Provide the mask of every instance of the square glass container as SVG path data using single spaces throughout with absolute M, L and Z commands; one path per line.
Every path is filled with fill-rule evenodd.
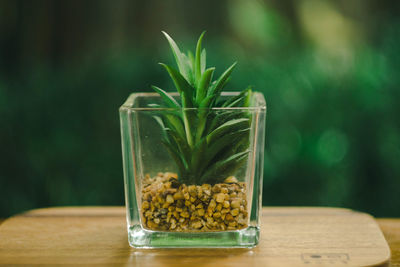
M 121 130 L 125 196 L 127 216 L 128 239 L 131 246 L 136 248 L 229 247 L 254 247 L 259 243 L 262 199 L 262 185 L 265 131 L 266 105 L 263 93 L 253 92 L 249 107 L 239 107 L 225 108 L 219 107 L 204 109 L 181 109 L 161 108 L 156 104 L 162 104 L 162 98 L 157 93 L 133 93 L 119 109 Z M 179 166 L 163 141 L 164 132 L 157 119 L 160 114 L 183 114 L 183 112 L 191 113 L 191 119 L 201 112 L 206 112 L 208 120 L 220 115 L 231 117 L 248 117 L 248 127 L 245 132 L 247 149 L 239 167 L 231 169 L 229 163 L 226 167 L 230 176 L 220 178 L 220 182 L 216 184 L 206 180 L 200 183 L 196 179 L 197 173 L 192 174 L 191 182 L 182 183 L 178 174 Z M 226 147 L 228 151 L 240 145 L 234 135 L 230 138 L 230 132 L 220 132 L 213 145 Z M 214 160 L 206 144 L 203 156 L 196 163 L 201 166 L 212 166 Z M 220 98 L 225 99 L 237 95 L 237 92 L 224 92 Z M 190 132 L 196 132 L 198 124 L 192 122 Z M 180 103 L 178 93 L 170 93 Z M 202 168 L 204 173 L 213 168 Z

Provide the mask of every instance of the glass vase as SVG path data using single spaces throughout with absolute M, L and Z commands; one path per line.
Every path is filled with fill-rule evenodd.
M 219 107 L 204 109 L 181 109 L 161 108 L 162 100 L 157 93 L 132 93 L 119 110 L 120 116 L 127 224 L 129 245 L 136 248 L 227 247 L 253 247 L 258 244 L 260 235 L 261 206 L 266 107 L 264 96 L 260 93 L 252 92 L 250 106 L 229 108 Z M 160 117 L 168 117 L 169 115 L 177 117 L 181 116 L 190 127 L 184 129 L 186 134 L 196 132 L 200 126 L 203 130 L 210 126 L 215 118 L 242 118 L 248 125 L 239 139 L 233 133 L 221 131 L 215 134 L 217 138 L 206 137 L 201 152 L 184 155 L 191 158 L 182 164 L 171 151 L 178 150 L 177 144 L 166 144 L 165 136 L 169 129 L 160 122 Z M 241 149 L 235 164 L 215 165 L 216 157 L 211 149 L 211 145 L 222 148 L 220 153 L 231 153 L 233 149 Z M 220 99 L 229 98 L 239 93 L 227 92 L 221 95 Z M 182 173 L 182 169 L 189 163 L 196 166 L 188 169 L 192 172 Z M 206 114 L 207 121 L 196 121 L 200 114 Z M 169 94 L 180 102 L 179 96 L 176 92 Z M 222 173 L 214 170 L 224 168 Z

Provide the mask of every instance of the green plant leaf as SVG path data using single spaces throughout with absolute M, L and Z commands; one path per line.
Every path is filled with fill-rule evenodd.
M 153 117 L 160 126 L 161 127 L 163 131 L 162 131 L 165 137 L 166 137 L 165 132 L 166 134 L 165 130 L 166 128 L 164 124 L 162 119 L 158 116 L 153 116 Z
M 222 182 L 223 179 L 227 177 L 238 169 L 246 159 L 248 156 L 249 150 L 238 153 L 237 153 L 223 160 L 216 162 L 211 168 L 207 170 L 201 178 L 200 178 L 202 182 L 207 182 L 211 180 L 214 180 Z
M 247 95 L 251 93 L 251 87 L 246 88 L 246 89 L 236 96 L 234 96 L 227 100 L 222 106 L 223 107 L 231 107 L 238 106 L 238 102 L 239 103 L 248 96 Z
M 204 137 L 201 141 L 197 142 L 193 149 L 191 161 L 191 167 L 194 173 L 198 176 L 200 175 L 199 167 L 204 159 L 204 154 L 206 153 L 207 147 L 207 143 L 205 138 Z
M 182 157 L 181 158 L 181 154 L 172 144 L 165 139 L 160 141 L 166 146 L 167 150 L 176 163 L 180 173 L 181 176 L 185 175 L 186 171 L 186 165 Z
M 180 117 L 176 115 L 167 113 L 167 114 L 164 115 L 165 120 L 165 124 L 167 124 L 168 128 L 175 131 L 177 134 L 183 138 L 185 138 L 186 135 L 184 126 Z
M 181 157 L 183 158 L 185 163 L 186 163 L 185 166 L 188 165 L 191 159 L 192 154 L 190 149 L 185 139 L 181 137 L 178 133 L 173 130 L 169 128 L 164 128 L 165 136 L 166 134 L 167 138 L 174 147 L 181 153 Z
M 231 110 L 222 110 L 216 114 L 213 118 L 210 118 L 210 123 L 208 124 L 207 131 L 210 132 L 211 132 L 226 122 L 230 120 L 243 118 L 247 118 L 245 117 L 242 111 L 239 111 L 235 112 Z
M 183 156 L 188 154 L 188 150 L 182 152 L 182 148 L 185 148 L 184 144 L 178 134 L 169 128 L 167 128 L 163 122 L 163 120 L 158 116 L 153 116 L 153 117 L 160 126 L 162 130 L 163 135 L 163 139 L 162 142 L 166 147 L 169 152 L 174 158 L 174 159 L 178 159 L 179 162 L 177 162 L 179 168 L 181 169 L 181 168 L 185 169 L 187 166 L 187 162 Z M 176 149 L 180 147 L 179 151 Z
M 178 92 L 182 95 L 184 92 L 185 96 L 185 101 L 186 105 L 187 106 L 183 105 L 184 109 L 185 107 L 189 107 L 189 108 L 193 107 L 193 103 L 192 98 L 195 90 L 180 73 L 173 68 L 165 64 L 161 63 L 159 64 L 164 67 L 166 69 L 174 83 L 175 87 L 176 87 Z
M 203 73 L 205 71 L 206 67 L 206 51 L 204 48 L 201 53 L 201 72 Z
M 201 78 L 199 81 L 197 88 L 196 98 L 196 102 L 200 104 L 201 102 L 205 97 L 207 93 L 207 89 L 209 88 L 210 83 L 212 79 L 213 74 L 215 70 L 215 68 L 210 68 L 206 70 L 205 70 L 203 74 L 202 73 Z
M 193 117 L 191 111 L 186 108 L 183 111 L 183 119 L 186 135 L 186 137 L 189 147 L 193 147 L 193 140 L 191 123 L 193 123 Z M 181 95 L 182 97 L 182 103 L 183 107 L 187 107 L 188 105 L 185 100 L 189 98 L 185 96 L 187 95 L 183 91 Z
M 201 108 L 206 108 L 210 107 L 211 104 L 213 99 L 214 99 L 214 96 L 210 95 L 212 96 L 208 96 L 202 100 L 199 106 Z
M 203 31 L 198 40 L 196 48 L 195 61 L 194 74 L 196 81 L 200 81 L 201 75 L 202 75 L 201 62 L 201 45 L 203 37 L 205 33 L 205 31 Z
M 225 83 L 229 77 L 235 67 L 237 63 L 238 62 L 235 62 L 223 73 L 211 88 L 209 91 L 208 95 L 213 95 L 216 97 L 218 97 L 221 92 L 221 91 L 226 83 Z
M 179 48 L 175 42 L 166 32 L 162 31 L 169 43 L 174 56 L 179 70 L 182 74 L 187 80 L 187 81 L 191 82 L 192 80 L 191 76 L 193 76 L 191 73 L 190 62 L 186 55 L 182 53 L 181 52 Z
M 167 105 L 168 107 L 173 108 L 181 108 L 181 107 L 176 101 L 173 97 L 172 97 L 166 92 L 160 88 L 155 86 L 152 86 L 153 90 L 155 90 L 162 98 Z
M 201 169 L 207 168 L 210 163 L 212 164 L 215 160 L 215 157 L 222 152 L 227 148 L 231 148 L 232 144 L 239 142 L 240 140 L 248 135 L 250 131 L 250 127 L 246 129 L 240 130 L 227 134 L 218 139 L 218 142 L 214 142 L 214 143 L 207 147 L 207 150 L 203 160 L 201 164 Z
M 193 53 L 190 51 L 187 52 L 187 57 L 189 60 L 190 66 L 192 70 L 192 73 L 194 73 L 195 65 L 195 59 Z
M 208 135 L 207 136 L 207 143 L 210 144 L 215 141 L 223 135 L 229 132 L 235 131 L 246 128 L 249 126 L 249 119 L 247 118 L 243 118 L 239 119 L 231 120 L 223 124 L 214 130 Z

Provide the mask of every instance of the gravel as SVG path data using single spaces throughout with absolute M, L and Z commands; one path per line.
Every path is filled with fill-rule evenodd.
M 212 185 L 208 184 L 198 185 L 188 185 L 179 183 L 176 173 L 159 173 L 154 177 L 146 176 L 143 184 L 141 208 L 141 216 L 145 227 L 151 230 L 174 231 L 213 231 L 236 230 L 248 227 L 248 218 L 246 194 L 246 183 L 240 182 L 233 176 L 228 177 L 223 183 Z

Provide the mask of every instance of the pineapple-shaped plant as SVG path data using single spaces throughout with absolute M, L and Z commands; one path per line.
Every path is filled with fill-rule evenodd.
M 175 42 L 167 33 L 163 32 L 168 41 L 177 64 L 178 69 L 162 63 L 159 64 L 164 67 L 170 76 L 181 98 L 175 99 L 164 90 L 155 86 L 151 87 L 163 98 L 163 106 L 171 109 L 153 116 L 161 126 L 163 133 L 163 142 L 178 168 L 178 178 L 181 183 L 200 185 L 206 183 L 212 184 L 221 183 L 224 179 L 233 174 L 246 162 L 249 152 L 249 136 L 251 120 L 251 114 L 239 110 L 233 111 L 238 107 L 249 107 L 252 93 L 249 88 L 237 95 L 222 101 L 219 96 L 229 80 L 236 63 L 232 64 L 219 78 L 213 81 L 214 67 L 206 68 L 206 50 L 201 48 L 204 31 L 198 39 L 195 54 L 189 51 L 187 55 L 182 53 Z

